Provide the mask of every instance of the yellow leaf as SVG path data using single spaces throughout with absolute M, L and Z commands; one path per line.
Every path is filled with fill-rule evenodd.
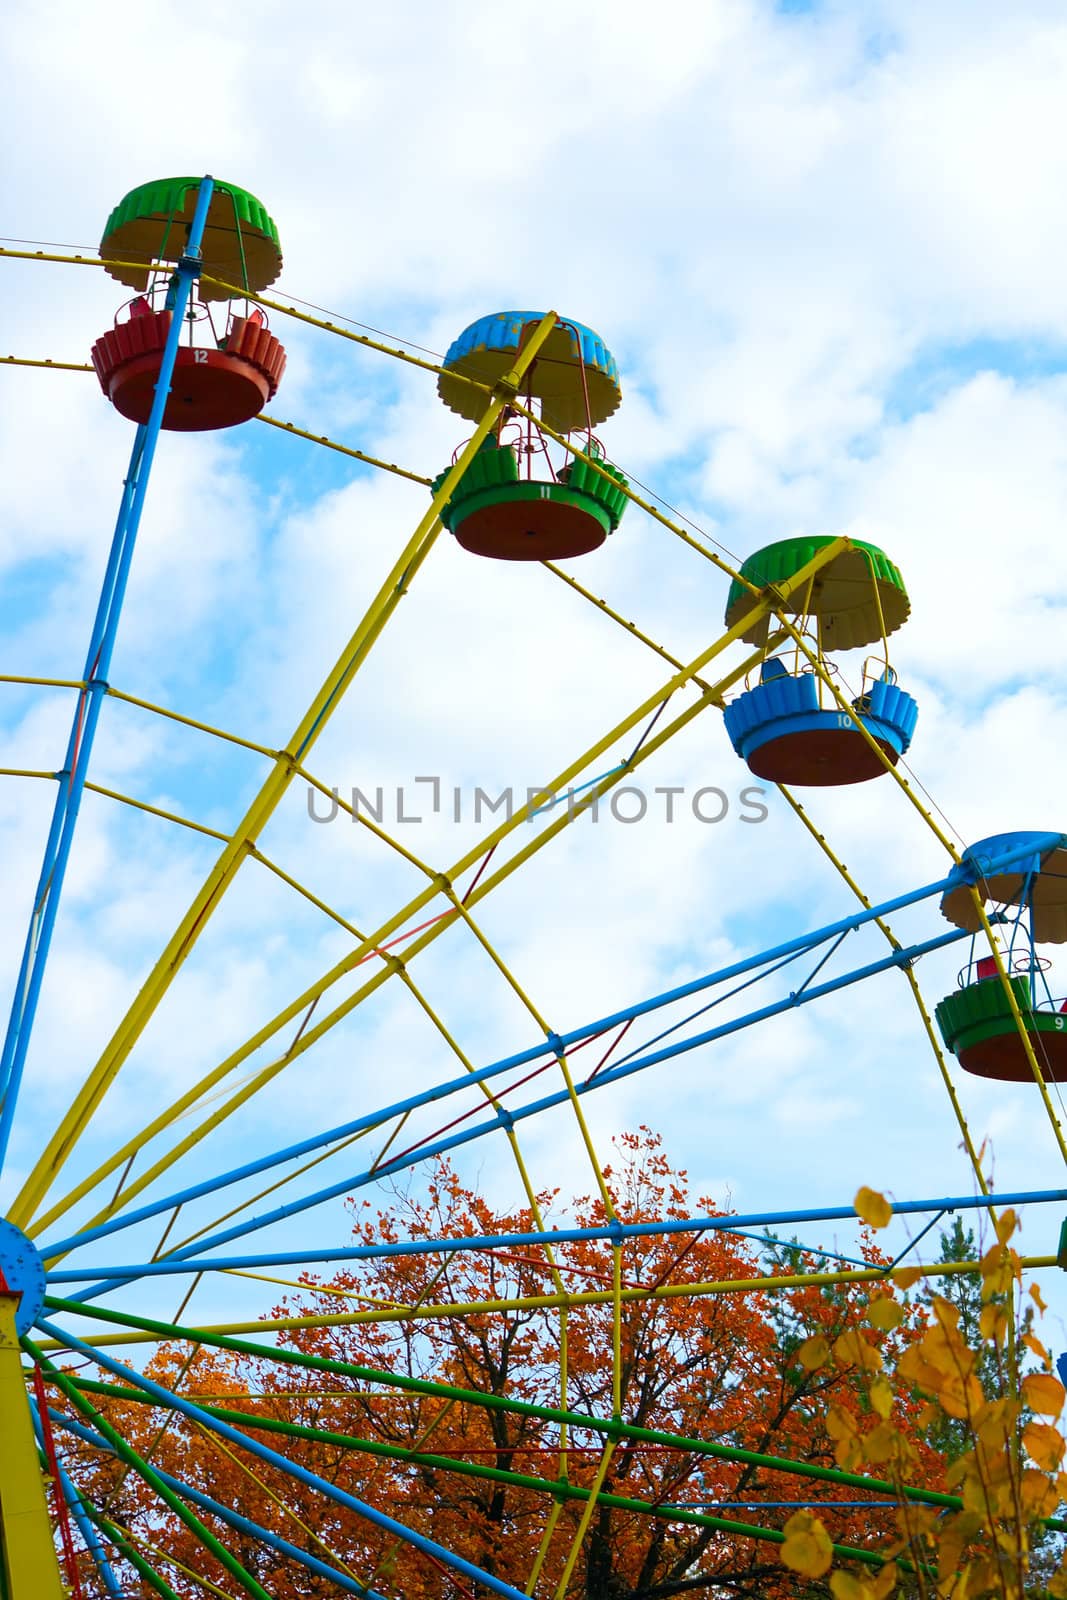
M 920 1343 L 921 1359 L 942 1373 L 961 1377 L 973 1370 L 977 1359 L 954 1326 L 934 1326 L 927 1331 Z
M 1041 1360 L 1047 1369 L 1051 1371 L 1051 1359 L 1049 1350 L 1032 1334 L 1028 1333 L 1023 1335 L 1022 1342 L 1031 1352 Z
M 834 1451 L 835 1462 L 843 1471 L 850 1472 L 858 1471 L 864 1464 L 864 1455 L 861 1438 L 855 1434 L 835 1442 Z
M 885 1376 L 879 1375 L 872 1381 L 869 1391 L 869 1396 L 872 1407 L 879 1416 L 884 1420 L 888 1419 L 891 1413 L 894 1401 L 893 1391 Z
M 942 1371 L 927 1360 L 919 1347 L 911 1346 L 902 1355 L 897 1365 L 898 1375 L 907 1383 L 936 1394 L 944 1380 Z
M 1043 1473 L 1031 1468 L 1025 1468 L 1022 1474 L 1021 1483 L 1021 1499 L 1023 1508 L 1029 1518 L 1038 1518 L 1052 1515 L 1058 1503 L 1059 1497 L 1055 1486 Z
M 959 1325 L 960 1311 L 958 1307 L 941 1295 L 933 1295 L 931 1299 L 931 1304 L 937 1323 L 941 1329 L 955 1328 Z
M 967 1509 L 943 1520 L 937 1540 L 938 1577 L 941 1583 L 954 1579 L 957 1587 L 964 1576 L 961 1557 L 965 1546 L 982 1527 L 982 1516 Z M 962 1589 L 946 1588 L 945 1593 L 966 1595 L 967 1587 L 965 1583 Z
M 883 1364 L 880 1352 L 863 1338 L 861 1333 L 855 1329 L 849 1329 L 835 1340 L 833 1348 L 834 1356 L 842 1366 L 857 1366 L 864 1371 L 879 1371 Z
M 869 1584 L 843 1571 L 835 1571 L 830 1580 L 830 1588 L 835 1600 L 877 1600 L 874 1590 Z
M 900 1432 L 888 1422 L 882 1421 L 872 1431 L 863 1438 L 864 1456 L 871 1463 L 877 1465 L 888 1461 L 897 1455 L 901 1439 Z
M 1003 1344 L 1007 1332 L 1008 1322 L 1007 1312 L 1001 1304 L 994 1302 L 984 1305 L 980 1314 L 979 1329 L 981 1339 L 995 1343 L 998 1347 Z
M 940 1581 L 938 1589 L 939 1594 L 955 1596 L 960 1592 L 955 1585 L 959 1584 L 963 1540 L 947 1532 L 939 1538 L 937 1545 L 938 1573 Z M 966 1596 L 966 1587 L 961 1593 Z
M 1015 1507 L 1015 1489 L 1010 1479 L 990 1489 L 989 1502 L 993 1516 L 997 1518 L 1010 1518 Z M 1004 1549 L 1015 1549 L 1020 1535 L 1016 1529 L 1010 1528 L 1007 1532 L 995 1531 L 995 1537 Z
M 1023 1403 L 1031 1410 L 1041 1415 L 1056 1417 L 1060 1414 L 1067 1396 L 1064 1385 L 1050 1373 L 1034 1373 L 1022 1379 L 1021 1392 Z
M 893 1270 L 892 1279 L 897 1286 L 905 1290 L 911 1287 L 924 1276 L 924 1268 L 916 1266 L 902 1267 Z
M 1057 1429 L 1050 1424 L 1031 1422 L 1024 1429 L 1022 1435 L 1022 1443 L 1032 1460 L 1040 1467 L 1048 1471 L 1055 1471 L 1059 1466 L 1065 1452 L 1064 1440 Z
M 1011 1526 L 994 1530 L 995 1540 L 998 1549 L 1006 1553 L 1010 1559 L 1014 1559 L 1027 1550 L 1029 1546 L 1026 1530 Z
M 980 1405 L 972 1420 L 973 1431 L 984 1449 L 989 1452 L 1004 1448 L 1007 1443 L 1010 1431 L 1018 1420 L 1022 1407 L 1021 1401 L 1011 1397 L 1005 1397 Z
M 951 1592 L 953 1597 L 1004 1593 L 998 1565 L 986 1557 L 970 1562 L 961 1572 L 957 1580 L 957 1584 L 963 1583 L 963 1588 L 953 1588 Z
M 828 1435 L 836 1441 L 855 1436 L 857 1430 L 856 1422 L 852 1414 L 839 1405 L 832 1405 L 826 1413 L 825 1424 Z
M 826 1338 L 820 1334 L 809 1338 L 802 1343 L 797 1353 L 800 1364 L 808 1371 L 813 1371 L 825 1365 L 830 1360 L 830 1347 Z
M 890 1296 L 878 1296 L 870 1301 L 867 1308 L 867 1318 L 870 1324 L 881 1331 L 889 1332 L 898 1327 L 905 1317 L 904 1309 Z
M 905 1509 L 898 1509 L 894 1514 L 894 1519 L 902 1536 L 896 1546 L 890 1548 L 887 1553 L 893 1555 L 901 1554 L 916 1542 L 933 1536 L 940 1527 L 941 1513 L 933 1508 L 912 1503 Z
M 985 1301 L 996 1295 L 1009 1293 L 1012 1288 L 1015 1278 L 1022 1274 L 1018 1255 L 1011 1249 L 998 1243 L 991 1247 L 981 1259 L 980 1269 L 983 1282 L 982 1295 Z
M 824 1526 L 818 1518 L 805 1511 L 800 1511 L 791 1516 L 785 1524 L 785 1540 L 781 1548 L 782 1560 L 788 1567 L 806 1577 L 821 1577 L 832 1564 L 832 1544 Z
M 1044 1313 L 1047 1308 L 1046 1304 L 1037 1285 L 1031 1284 L 1028 1291 L 1030 1296 L 1034 1301 L 1041 1313 Z
M 942 1374 L 941 1382 L 934 1392 L 941 1407 L 948 1416 L 960 1419 L 971 1419 L 985 1401 L 979 1382 L 972 1376 L 962 1378 L 950 1373 Z
M 1014 1209 L 1008 1208 L 1000 1214 L 996 1221 L 995 1226 L 997 1236 L 1001 1244 L 1006 1244 L 1015 1232 L 1018 1225 L 1018 1217 Z
M 854 1199 L 854 1208 L 858 1216 L 873 1229 L 885 1228 L 892 1217 L 892 1206 L 882 1194 L 862 1185 Z
M 898 1569 L 895 1562 L 888 1562 L 875 1577 L 872 1584 L 874 1600 L 886 1600 L 886 1597 L 892 1593 L 898 1581 Z

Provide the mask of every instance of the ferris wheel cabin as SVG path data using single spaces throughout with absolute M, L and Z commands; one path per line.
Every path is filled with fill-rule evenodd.
M 734 748 L 755 775 L 777 783 L 800 786 L 843 786 L 872 780 L 897 763 L 910 744 L 918 716 L 915 699 L 900 687 L 887 654 L 886 636 L 905 621 L 911 608 L 898 570 L 877 547 L 855 541 L 816 572 L 805 589 L 782 609 L 798 621 L 795 646 L 763 657 L 757 680 L 725 708 L 725 725 Z M 753 593 L 793 577 L 832 541 L 826 538 L 784 540 L 755 553 L 744 564 L 728 595 L 725 622 L 731 628 L 743 619 Z M 831 687 L 841 677 L 831 653 L 871 645 L 882 648 L 864 666 L 858 693 Z M 741 637 L 758 647 L 767 645 L 771 624 L 763 615 Z
M 594 551 L 616 530 L 626 505 L 626 479 L 608 460 L 592 429 L 616 410 L 622 398 L 616 362 L 596 333 L 580 324 L 559 320 L 523 378 L 522 411 L 505 406 L 496 427 L 486 437 L 442 512 L 442 521 L 463 548 L 474 554 L 507 561 L 566 560 Z M 471 421 L 482 417 L 492 386 L 507 373 L 544 314 L 517 310 L 484 317 L 470 326 L 449 348 L 438 384 L 439 396 L 450 409 Z M 555 433 L 570 438 L 583 455 L 570 454 L 559 467 Z M 434 479 L 434 492 L 446 480 L 448 468 Z
M 270 286 L 282 266 L 276 226 L 260 203 L 246 191 L 216 181 L 205 225 L 199 278 L 185 315 L 161 427 L 170 431 L 206 431 L 236 426 L 256 416 L 275 394 L 285 368 L 285 350 L 269 329 L 265 313 L 246 298 Z M 183 256 L 200 180 L 169 179 L 143 185 L 129 193 L 110 216 L 99 248 L 110 276 L 140 292 L 119 311 L 114 326 L 93 345 L 92 362 L 105 395 L 126 418 L 141 424 L 149 420 L 171 323 L 173 268 Z
M 946 919 L 973 934 L 971 959 L 959 975 L 957 988 L 937 1005 L 935 1017 L 944 1042 L 966 1071 L 978 1076 L 1005 1081 L 1033 1082 L 1036 1070 L 1045 1081 L 1067 1082 L 1067 997 L 1056 994 L 1047 976 L 1052 962 L 1037 949 L 1042 944 L 1067 942 L 1067 838 L 1050 845 L 1050 835 L 1008 834 L 981 841 L 965 852 L 940 906 Z M 991 860 L 1017 845 L 1024 851 L 1029 843 L 1034 847 L 1021 857 L 1017 870 L 987 870 Z M 985 919 L 998 930 L 997 954 L 991 954 L 977 901 L 994 906 Z

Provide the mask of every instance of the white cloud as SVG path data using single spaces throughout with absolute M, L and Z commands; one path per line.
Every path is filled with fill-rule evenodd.
M 893 644 L 903 680 L 921 700 L 911 764 L 966 840 L 1005 827 L 1058 826 L 1064 684 L 1060 655 L 1067 392 L 1058 377 L 1020 378 L 1037 349 L 1047 370 L 1062 338 L 1063 27 L 1056 7 L 866 5 L 779 18 L 767 4 L 680 5 L 654 29 L 636 8 L 549 5 L 540 33 L 519 49 L 489 4 L 416 8 L 419 20 L 325 4 L 308 27 L 277 3 L 193 17 L 171 5 L 25 10 L 8 31 L 7 143 L 27 152 L 9 190 L 9 231 L 90 245 L 123 192 L 157 173 L 211 169 L 260 193 L 282 227 L 286 290 L 441 350 L 472 316 L 506 303 L 554 306 L 601 329 L 622 361 L 627 401 L 603 433 L 608 449 L 739 555 L 790 532 L 850 532 L 882 544 L 904 570 L 914 614 Z M 275 747 L 286 738 L 427 505 L 421 487 L 318 463 L 309 445 L 249 428 L 242 436 L 162 440 L 116 655 L 115 684 Z M 326 782 L 394 790 L 423 772 L 465 789 L 542 782 L 668 678 L 671 669 L 545 572 L 476 562 L 444 536 L 309 761 Z M 968 1187 L 954 1122 L 916 1015 L 892 976 L 640 1075 L 587 1100 L 596 1142 L 641 1119 L 662 1127 L 673 1158 L 729 1182 L 745 1208 L 846 1200 L 860 1180 L 915 1194 Z M 539 1012 L 561 1029 L 852 910 L 851 898 L 779 801 L 764 826 L 578 824 L 476 913 Z M 10 671 L 78 675 L 131 436 L 101 401 L 94 377 L 0 372 L 0 552 L 9 597 Z M 95 800 L 86 804 L 33 1059 L 49 1111 L 108 1036 L 218 848 Z M 346 948 L 343 934 L 252 863 L 197 947 L 87 1144 L 96 1154 L 249 1033 Z M 465 433 L 422 374 L 275 318 L 292 357 L 277 413 L 429 475 L 441 468 Z M 251 1110 L 250 1139 L 286 1138 L 454 1072 L 456 1063 L 395 980 Z M 229 829 L 248 805 L 265 762 L 108 703 L 93 775 L 152 803 Z M 617 535 L 573 574 L 685 661 L 719 633 L 726 585 L 714 569 L 631 508 Z M 362 928 L 371 929 L 423 886 L 423 874 L 344 822 L 313 827 L 298 784 L 260 840 L 263 849 Z M 944 851 L 886 778 L 863 788 L 802 798 L 868 892 L 890 895 L 944 872 Z M 469 935 L 453 931 L 413 964 L 412 974 L 476 1061 L 538 1037 L 529 1014 Z M 94 270 L 9 264 L 5 351 L 80 360 L 123 296 Z M 1058 1183 L 1059 1158 L 1026 1090 L 963 1081 L 962 1101 L 1012 1182 Z M 0 790 L 11 875 L 3 964 L 13 973 L 46 818 L 45 786 Z M 644 770 L 641 782 L 738 789 L 749 780 L 709 710 Z M 14 766 L 60 762 L 70 697 L 10 694 L 2 710 Z M 589 1187 L 569 1111 L 522 1127 L 536 1179 Z M 457 858 L 476 834 L 442 816 L 395 831 L 435 871 Z M 464 1157 L 511 1204 L 519 1191 L 501 1139 Z M 963 959 L 955 949 L 922 965 L 934 1002 Z M 945 927 L 931 907 L 893 920 L 911 938 Z M 633 746 L 613 741 L 600 769 Z

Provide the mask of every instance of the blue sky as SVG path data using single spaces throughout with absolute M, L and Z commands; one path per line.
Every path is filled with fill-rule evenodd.
M 501 49 L 499 10 L 479 2 L 382 14 L 325 3 L 302 33 L 280 4 L 191 19 L 176 6 L 55 8 L 17 17 L 7 39 L 7 146 L 24 152 L 7 188 L 4 234 L 90 244 L 127 188 L 174 171 L 209 170 L 253 189 L 278 219 L 287 261 L 279 289 L 437 351 L 484 311 L 543 303 L 598 328 L 621 362 L 625 403 L 601 432 L 610 454 L 739 557 L 790 533 L 851 533 L 882 545 L 903 570 L 914 609 L 893 656 L 921 711 L 910 762 L 965 842 L 1005 828 L 1061 827 L 1063 670 L 1058 616 L 1067 574 L 1062 196 L 1067 28 L 1053 5 L 864 5 L 678 4 L 654 30 L 642 8 L 549 5 L 544 33 Z M 423 491 L 252 423 L 236 434 L 162 441 L 112 675 L 117 686 L 276 748 L 294 724 L 426 505 Z M 391 790 L 427 773 L 465 789 L 541 783 L 666 679 L 669 669 L 545 572 L 480 563 L 443 539 L 314 755 L 324 782 Z M 969 1190 L 971 1179 L 922 1030 L 890 976 L 591 1099 L 597 1147 L 640 1120 L 653 1123 L 700 1190 L 749 1210 L 841 1202 L 863 1181 L 907 1197 Z M 484 905 L 485 927 L 551 1024 L 561 1030 L 851 910 L 849 897 L 776 796 L 765 825 L 683 819 L 578 826 Z M 6 671 L 71 676 L 79 671 L 131 436 L 90 378 L 0 371 L 0 608 Z M 103 1045 L 210 864 L 215 846 L 94 798 L 87 801 L 34 1051 L 15 1165 L 23 1166 Z M 347 936 L 251 863 L 133 1058 L 86 1145 L 85 1164 L 236 1045 L 345 949 Z M 279 317 L 291 364 L 271 413 L 432 476 L 465 436 L 424 375 Z M 233 1139 L 263 1147 L 383 1093 L 451 1076 L 454 1064 L 407 995 L 386 989 L 267 1092 Z M 237 822 L 265 763 L 112 703 L 101 727 L 96 780 L 224 830 Z M 685 660 L 720 631 L 726 580 L 632 508 L 616 536 L 573 574 Z M 360 927 L 372 926 L 412 892 L 418 876 L 342 822 L 315 828 L 295 787 L 261 844 Z M 886 779 L 804 802 L 869 894 L 889 896 L 942 873 L 944 852 Z M 5 263 L 4 353 L 81 360 L 122 301 L 122 290 L 92 270 Z M 479 950 L 451 935 L 418 959 L 427 992 L 476 1062 L 523 1047 L 537 1031 Z M 1062 1183 L 1062 1162 L 1031 1091 L 964 1080 L 959 1089 L 978 1141 L 988 1135 L 1002 1185 Z M 47 814 L 43 786 L 10 783 L 0 796 L 9 908 L 0 955 L 11 983 Z M 751 780 L 708 711 L 650 766 L 648 782 L 739 791 Z M 4 690 L 0 714 L 13 766 L 56 766 L 70 711 L 62 693 Z M 524 1134 L 537 1180 L 585 1193 L 593 1181 L 569 1122 L 550 1116 Z M 439 817 L 396 830 L 405 845 L 442 867 L 474 840 L 473 821 Z M 506 1150 L 488 1139 L 465 1167 L 506 1204 L 519 1197 Z M 174 115 L 159 115 L 162 63 L 172 31 L 182 38 Z M 960 960 L 951 952 L 922 963 L 929 1003 L 951 987 Z M 916 940 L 944 927 L 933 905 L 899 920 Z M 1025 1249 L 1053 1249 L 1059 1222 L 1035 1220 Z

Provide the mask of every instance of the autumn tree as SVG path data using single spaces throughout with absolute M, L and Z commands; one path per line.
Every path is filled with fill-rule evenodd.
M 892 1372 L 922 1329 L 886 1286 L 777 1286 L 772 1279 L 818 1267 L 798 1245 L 784 1255 L 724 1228 L 686 1229 L 693 1216 L 723 1216 L 708 1197 L 691 1197 L 686 1174 L 672 1169 L 656 1136 L 644 1129 L 620 1139 L 604 1188 L 560 1211 L 556 1194 L 537 1195 L 536 1210 L 558 1229 L 598 1230 L 600 1235 L 489 1247 L 479 1241 L 538 1232 L 533 1206 L 500 1213 L 440 1162 L 424 1190 L 398 1192 L 386 1211 L 354 1204 L 355 1237 L 369 1256 L 325 1283 L 309 1279 L 273 1315 L 307 1320 L 282 1336 L 289 1361 L 210 1351 L 164 1350 L 154 1368 L 284 1448 L 288 1457 L 522 1591 L 535 1573 L 537 1594 L 567 1593 L 589 1600 L 667 1600 L 686 1593 L 781 1600 L 809 1592 L 780 1564 L 780 1547 L 757 1532 L 783 1530 L 795 1502 L 815 1502 L 832 1541 L 864 1544 L 892 1530 L 891 1514 L 834 1481 L 836 1441 L 826 1422 L 829 1406 L 863 1437 L 880 1424 L 869 1378 L 877 1365 L 906 1430 L 921 1404 Z M 327 1562 L 337 1562 L 381 1593 L 419 1600 L 476 1593 L 406 1544 L 183 1421 L 113 1396 L 103 1402 L 157 1465 Z M 146 1527 L 187 1567 L 218 1584 L 219 1564 L 151 1498 L 138 1478 L 99 1460 L 82 1468 L 86 1490 L 130 1528 Z M 246 1540 L 241 1555 L 277 1600 L 333 1593 L 328 1583 Z M 911 1481 L 938 1485 L 942 1462 L 915 1434 Z M 193 1594 L 197 1587 L 176 1568 L 169 1575 L 176 1594 Z M 887 1264 L 868 1234 L 862 1248 L 872 1267 Z M 822 1347 L 838 1353 L 832 1365 L 810 1359 Z M 611 1238 L 614 1222 L 648 1227 Z

